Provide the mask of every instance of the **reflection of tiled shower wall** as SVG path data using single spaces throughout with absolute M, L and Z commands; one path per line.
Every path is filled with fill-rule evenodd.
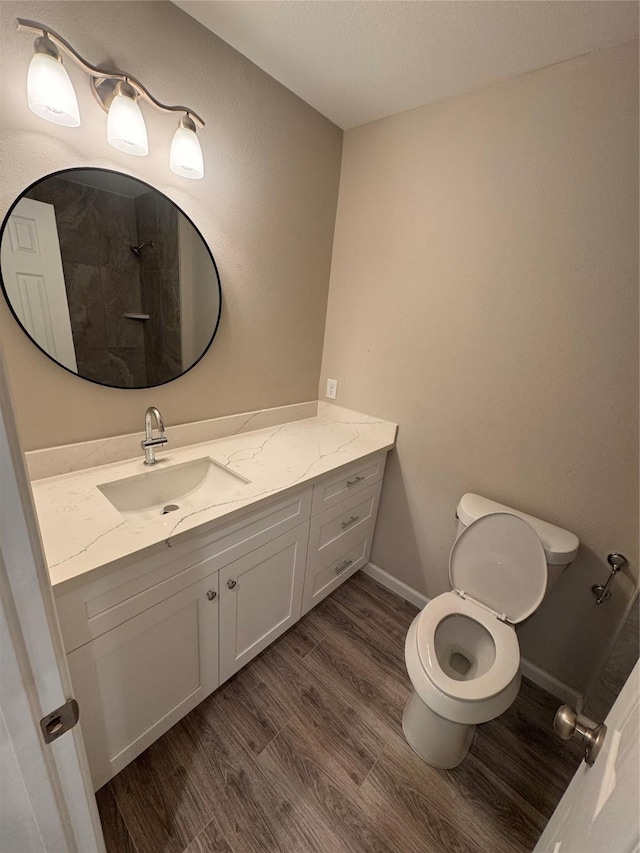
M 139 243 L 152 241 L 154 246 L 143 249 L 140 261 L 142 311 L 151 315 L 144 325 L 147 380 L 149 385 L 154 385 L 176 377 L 182 372 L 181 357 L 178 227 L 177 210 L 166 199 L 151 191 L 135 198 L 137 218 Z
M 79 374 L 102 383 L 133 387 L 146 385 L 146 370 L 143 322 L 124 318 L 124 312 L 141 312 L 139 263 L 128 247 L 137 241 L 136 215 L 134 199 L 66 180 L 51 178 L 29 191 L 29 197 L 54 205 L 70 311 L 71 324 Z

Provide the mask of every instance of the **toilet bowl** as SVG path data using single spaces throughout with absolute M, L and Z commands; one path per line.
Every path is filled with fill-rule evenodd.
M 463 760 L 472 741 L 476 725 L 491 720 L 506 711 L 518 694 L 520 683 L 520 651 L 514 626 L 535 611 L 559 576 L 558 567 L 564 568 L 574 557 L 579 545 L 577 537 L 562 529 L 475 495 L 465 495 L 458 506 L 459 532 L 450 556 L 449 569 L 452 591 L 439 595 L 427 604 L 411 623 L 405 643 L 405 658 L 413 689 L 403 714 L 403 728 L 407 741 L 422 758 L 436 767 L 452 768 Z

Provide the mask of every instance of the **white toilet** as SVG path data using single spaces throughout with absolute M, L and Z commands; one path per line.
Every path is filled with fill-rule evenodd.
M 578 552 L 579 541 L 573 533 L 474 494 L 465 494 L 458 505 L 458 535 L 451 552 L 449 570 L 452 590 L 436 597 L 416 616 L 408 631 L 405 647 L 407 669 L 414 688 L 403 714 L 403 728 L 407 741 L 422 758 L 436 767 L 452 768 L 463 760 L 472 741 L 476 724 L 486 722 L 502 714 L 516 698 L 520 685 L 520 652 L 514 626 L 532 614 Z

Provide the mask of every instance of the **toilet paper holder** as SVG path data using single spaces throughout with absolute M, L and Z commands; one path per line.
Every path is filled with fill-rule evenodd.
M 594 584 L 591 589 L 596 598 L 596 604 L 600 605 L 611 597 L 612 593 L 609 587 L 617 573 L 628 565 L 628 561 L 626 557 L 619 553 L 613 552 L 608 554 L 607 560 L 611 568 L 610 574 L 605 584 Z

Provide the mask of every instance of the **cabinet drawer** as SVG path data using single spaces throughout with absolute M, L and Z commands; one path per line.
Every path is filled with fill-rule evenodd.
M 311 503 L 311 488 L 272 503 L 237 520 L 158 552 L 98 579 L 86 583 L 55 598 L 66 652 L 70 652 L 118 625 L 175 594 L 206 576 L 294 528 L 309 518 Z
M 341 548 L 340 542 L 344 542 L 348 536 L 356 530 L 360 531 L 367 525 L 375 523 L 381 489 L 381 482 L 342 502 L 311 520 L 307 568 L 311 569 L 323 563 L 328 552 L 336 547 Z
M 316 515 L 324 511 L 348 498 L 365 490 L 383 477 L 386 458 L 386 451 L 359 461 L 335 474 L 330 475 L 314 485 L 313 492 L 312 515 Z
M 302 609 L 303 616 L 326 596 L 364 565 L 369 559 L 374 528 L 374 523 L 370 522 L 364 529 L 355 530 L 339 540 L 339 547 L 328 549 L 322 561 L 317 564 L 315 568 L 308 569 L 306 573 Z

